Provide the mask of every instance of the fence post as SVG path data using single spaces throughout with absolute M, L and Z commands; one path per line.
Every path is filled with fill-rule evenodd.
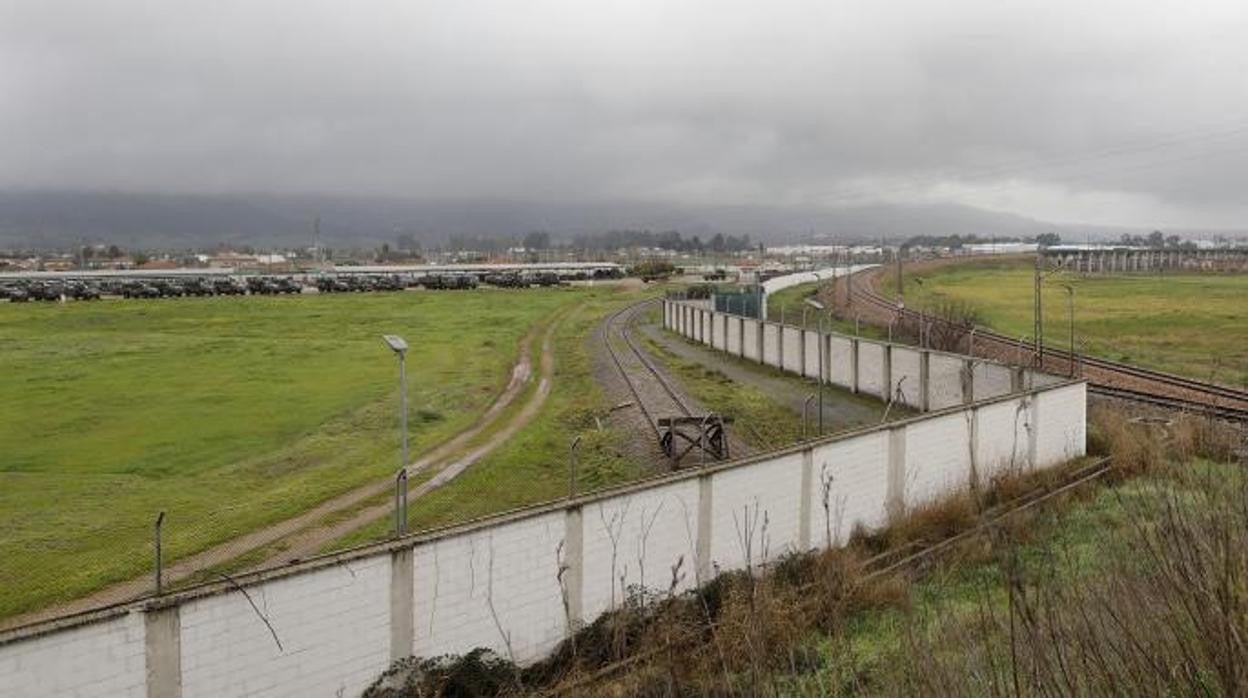
M 407 511 L 407 473 L 406 468 L 402 468 L 396 476 L 395 489 L 395 537 L 403 536 L 406 531 Z
M 158 596 L 162 594 L 162 527 L 165 516 L 165 511 L 160 511 L 156 520 L 154 528 L 154 558 L 155 592 Z

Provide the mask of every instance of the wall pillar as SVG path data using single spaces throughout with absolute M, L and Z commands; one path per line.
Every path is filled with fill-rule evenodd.
M 883 388 L 883 392 L 882 399 L 886 401 L 893 399 L 895 392 L 895 388 L 892 384 L 892 344 L 887 344 L 883 346 L 882 361 L 882 373 L 881 377 Z
M 974 368 L 975 362 L 971 359 L 967 359 L 962 362 L 961 375 L 961 400 L 963 404 L 968 404 L 974 401 Z
M 851 388 L 853 393 L 857 394 L 860 389 L 859 365 L 860 349 L 860 344 L 859 339 L 855 338 L 851 340 Z
M 1010 389 L 1012 393 L 1020 392 L 1024 389 L 1025 381 L 1025 368 L 1020 366 L 1016 367 L 1010 367 L 1010 373 L 1011 385 Z
M 1038 440 L 1039 418 L 1039 401 L 1036 393 L 1029 396 L 1028 433 L 1028 455 L 1029 467 L 1033 469 L 1038 467 Z
M 813 449 L 808 447 L 802 451 L 802 466 L 800 482 L 799 507 L 798 551 L 804 552 L 812 549 L 811 540 L 811 518 L 813 490 Z
M 757 320 L 756 325 L 757 345 L 758 349 L 757 354 L 759 364 L 766 364 L 766 354 L 765 329 L 767 324 L 765 320 Z
M 566 569 L 564 576 L 564 593 L 566 593 L 568 633 L 572 634 L 580 630 L 583 625 L 583 514 L 581 506 L 569 507 L 565 513 L 564 558 Z
M 923 349 L 920 353 L 920 377 L 919 396 L 921 411 L 925 412 L 930 410 L 930 351 Z
M 180 653 L 180 615 L 177 605 L 144 611 L 146 680 L 146 695 L 152 698 L 178 698 L 182 695 Z
M 738 347 L 739 357 L 744 358 L 745 356 L 745 347 L 744 316 L 739 316 L 737 317 Z
M 888 470 L 886 508 L 888 514 L 891 519 L 896 519 L 904 515 L 905 509 L 906 428 L 902 427 L 888 431 Z
M 712 475 L 703 475 L 698 478 L 699 491 L 697 524 L 695 544 L 695 576 L 698 587 L 710 580 L 712 575 L 711 558 L 712 516 L 713 511 L 712 492 Z
M 973 491 L 982 485 L 988 484 L 983 482 L 980 472 L 980 452 L 978 435 L 980 430 L 980 421 L 979 408 L 971 408 L 971 419 L 969 425 L 969 444 L 971 465 L 970 480 L 970 485 Z
M 414 548 L 408 547 L 391 552 L 390 613 L 390 656 L 393 661 L 413 655 L 415 638 L 414 625 L 414 604 L 415 600 L 414 579 Z
M 807 356 L 806 327 L 799 328 L 799 357 L 800 365 L 799 374 L 803 376 L 807 376 L 806 362 Z

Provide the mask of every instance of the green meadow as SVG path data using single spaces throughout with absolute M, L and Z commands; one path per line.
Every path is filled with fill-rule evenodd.
M 205 298 L 0 305 L 0 545 L 0 617 L 77 597 L 105 585 L 150 571 L 153 521 L 165 510 L 164 557 L 169 561 L 301 512 L 333 496 L 392 474 L 398 466 L 397 361 L 379 338 L 384 332 L 404 335 L 411 346 L 408 363 L 411 444 L 414 455 L 470 425 L 506 384 L 523 339 L 531 327 L 564 309 L 612 291 L 563 288 L 522 291 L 423 292 L 285 297 Z
M 1071 335 L 1067 284 L 1074 289 L 1074 332 L 1077 345 L 1084 345 L 1084 353 L 1196 378 L 1238 386 L 1248 384 L 1248 276 L 1201 274 L 1123 275 L 1115 276 L 1079 275 L 1057 271 L 1046 275 L 1043 285 L 1042 302 L 1046 343 L 1066 349 Z M 978 311 L 981 323 L 1012 337 L 1033 334 L 1033 270 L 1030 262 L 996 262 L 953 266 L 905 278 L 906 304 L 934 307 L 944 300 L 967 302 Z M 889 274 L 887 292 L 895 292 L 895 283 Z

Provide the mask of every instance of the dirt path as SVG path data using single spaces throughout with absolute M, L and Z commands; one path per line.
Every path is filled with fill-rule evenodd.
M 318 525 L 329 517 L 352 509 L 393 490 L 393 477 L 388 477 L 329 499 L 301 514 L 267 526 L 180 560 L 164 568 L 163 577 L 166 584 L 174 584 L 211 568 L 222 566 L 250 552 L 285 541 L 291 542 L 280 553 L 267 557 L 252 568 L 272 566 L 315 554 L 325 544 L 392 512 L 391 504 L 371 506 L 331 526 Z M 451 460 L 480 434 L 497 423 L 501 415 L 523 391 L 532 376 L 531 344 L 538 329 L 531 330 L 521 341 L 521 349 L 508 384 L 484 413 L 467 429 L 424 454 L 407 468 L 409 477 L 432 467 L 438 474 L 410 491 L 409 501 L 443 485 L 496 448 L 533 419 L 549 393 L 554 364 L 552 346 L 553 331 L 559 322 L 556 318 L 550 322 L 544 336 L 539 363 L 541 376 L 538 388 L 523 409 L 487 441 L 456 460 Z M 153 584 L 151 573 L 101 589 L 73 601 L 0 621 L 1 630 L 137 599 L 151 593 Z
M 552 386 L 554 367 L 553 336 L 558 320 L 551 322 L 544 336 L 539 363 L 540 373 L 537 389 L 516 415 L 502 428 L 490 436 L 485 442 L 456 459 L 445 459 L 454 449 L 431 455 L 420 462 L 426 464 L 439 461 L 436 475 L 408 491 L 408 499 L 410 503 L 446 484 L 507 441 L 536 417 L 549 394 Z M 313 527 L 287 539 L 289 545 L 279 554 L 266 560 L 262 566 L 291 563 L 316 554 L 326 545 L 384 517 L 392 516 L 394 511 L 392 502 L 384 502 L 364 509 L 342 521 L 327 525 Z M 459 440 L 460 445 L 466 444 L 472 437 Z M 392 489 L 390 483 L 386 483 L 383 492 Z

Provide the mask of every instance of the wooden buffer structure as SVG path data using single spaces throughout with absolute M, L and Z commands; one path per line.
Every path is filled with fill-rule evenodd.
M 719 461 L 729 459 L 729 449 L 725 426 L 731 423 L 733 419 L 715 414 L 708 414 L 703 416 L 688 416 L 664 417 L 657 420 L 660 434 L 659 438 L 662 451 L 678 465 L 682 459 L 696 449 Z

